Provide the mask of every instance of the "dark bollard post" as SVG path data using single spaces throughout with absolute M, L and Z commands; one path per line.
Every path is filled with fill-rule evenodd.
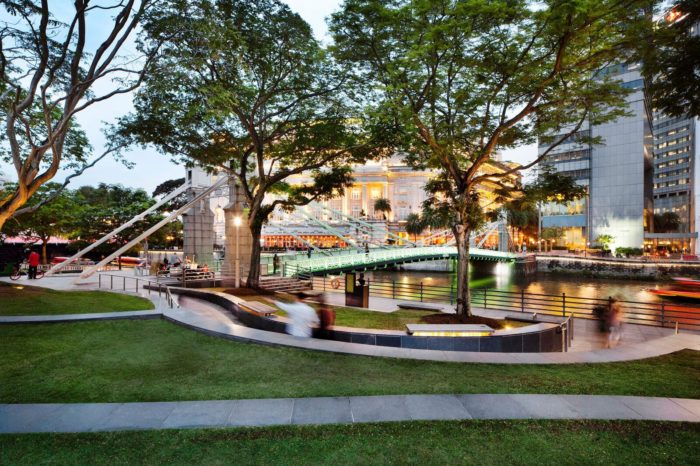
M 127 290 L 126 289 L 126 277 L 123 277 L 123 291 Z
M 662 327 L 665 327 L 665 303 L 661 303 L 661 321 Z
M 113 277 L 114 276 L 110 275 L 110 289 L 113 289 Z
M 423 302 L 423 283 L 421 280 L 420 285 L 420 301 Z
M 396 299 L 396 285 L 395 280 L 392 280 L 392 299 Z
M 521 312 L 524 312 L 525 308 L 524 303 L 525 305 L 525 294 L 524 289 L 521 289 Z
M 562 314 L 565 318 L 566 314 L 566 297 L 565 293 L 562 293 Z
M 454 304 L 454 284 L 452 283 L 450 283 L 450 303 L 451 305 Z

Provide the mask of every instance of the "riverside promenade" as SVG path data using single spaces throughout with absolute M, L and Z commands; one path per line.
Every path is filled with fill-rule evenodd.
M 54 322 L 87 320 L 161 318 L 190 329 L 210 335 L 233 340 L 291 347 L 303 349 L 366 356 L 468 363 L 528 364 L 562 364 L 614 362 L 635 360 L 659 356 L 686 349 L 700 350 L 700 334 L 687 330 L 675 335 L 674 329 L 629 324 L 624 326 L 624 335 L 619 345 L 607 350 L 594 320 L 576 319 L 576 334 L 570 352 L 557 353 L 501 353 L 444 351 L 386 347 L 300 337 L 250 328 L 239 324 L 231 313 L 220 307 L 205 301 L 189 297 L 178 297 L 180 307 L 170 309 L 163 298 L 140 289 L 138 295 L 153 299 L 157 309 L 138 315 L 131 315 L 123 313 L 83 314 L 56 316 L 22 316 L 0 317 L 0 324 Z M 37 281 L 30 284 L 59 290 L 86 289 L 97 289 L 97 279 L 76 286 L 72 277 L 60 276 Z M 378 312 L 389 312 L 396 309 L 397 300 L 370 297 L 370 307 Z M 477 309 L 474 313 L 498 318 L 499 311 Z M 242 301 L 234 296 L 216 291 L 209 291 L 235 302 Z M 330 304 L 342 304 L 337 302 L 343 295 L 329 293 Z M 135 288 L 129 289 L 130 282 L 126 281 L 127 285 L 116 291 L 135 294 Z
M 700 400 L 683 398 L 593 395 L 515 394 L 447 394 L 433 395 L 411 394 L 406 395 L 287 398 L 110 403 L 70 403 L 0 404 L 0 433 L 75 432 L 157 429 L 242 427 L 281 425 L 330 424 L 425 420 L 510 419 L 637 420 L 700 422 Z M 689 333 L 653 334 L 638 330 L 642 341 L 625 343 L 613 349 L 586 350 L 564 353 L 477 353 L 381 347 L 298 337 L 253 329 L 237 324 L 227 310 L 202 300 L 182 296 L 179 300 L 180 307 L 172 308 L 156 294 L 150 294 L 157 309 L 148 311 L 41 316 L 9 316 L 0 318 L 0 324 L 55 324 L 92 320 L 135 319 L 164 319 L 179 325 L 214 336 L 235 340 L 365 356 L 386 357 L 463 363 L 550 364 L 595 363 L 632 360 L 666 354 L 684 349 L 700 350 L 700 335 Z M 56 277 L 41 283 L 55 289 L 94 289 L 94 284 L 76 285 L 67 277 Z M 386 312 L 396 302 L 375 302 L 376 312 Z M 139 295 L 150 296 L 140 289 Z M 235 302 L 238 298 L 227 296 Z

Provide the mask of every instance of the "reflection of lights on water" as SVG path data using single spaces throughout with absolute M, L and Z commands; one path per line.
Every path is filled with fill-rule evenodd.
M 404 283 L 408 283 L 409 281 L 409 277 L 405 275 L 401 277 L 401 282 Z
M 497 262 L 495 268 L 494 273 L 495 275 L 496 287 L 500 288 L 504 287 L 508 285 L 510 281 L 511 271 L 511 267 L 509 263 L 501 262 Z
M 424 280 L 428 281 L 432 281 L 433 279 L 432 277 L 428 276 L 429 277 L 425 277 Z

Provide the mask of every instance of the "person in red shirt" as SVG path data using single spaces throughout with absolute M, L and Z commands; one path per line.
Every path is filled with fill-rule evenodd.
M 39 263 L 40 258 L 38 253 L 36 251 L 32 250 L 28 257 L 28 262 L 29 266 L 28 273 L 28 279 L 36 279 L 37 270 Z

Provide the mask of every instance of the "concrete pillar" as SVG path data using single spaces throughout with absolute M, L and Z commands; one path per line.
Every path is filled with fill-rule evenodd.
M 213 264 L 213 247 L 215 239 L 214 226 L 214 214 L 209 207 L 209 201 L 206 199 L 199 202 L 183 214 L 184 250 L 184 254 L 194 262 L 201 264 Z M 193 188 L 188 191 L 188 199 L 191 199 L 201 192 L 204 188 Z
M 229 183 L 229 204 L 224 207 L 225 229 L 225 255 L 222 267 L 222 277 L 224 281 L 224 286 L 234 286 L 236 277 L 236 252 L 238 248 L 240 264 L 240 275 L 241 285 L 244 285 L 251 265 L 251 256 L 252 236 L 248 224 L 246 213 L 244 211 L 246 204 L 246 200 L 241 190 L 240 186 L 231 179 Z M 240 225 L 236 226 L 236 217 L 240 218 Z

